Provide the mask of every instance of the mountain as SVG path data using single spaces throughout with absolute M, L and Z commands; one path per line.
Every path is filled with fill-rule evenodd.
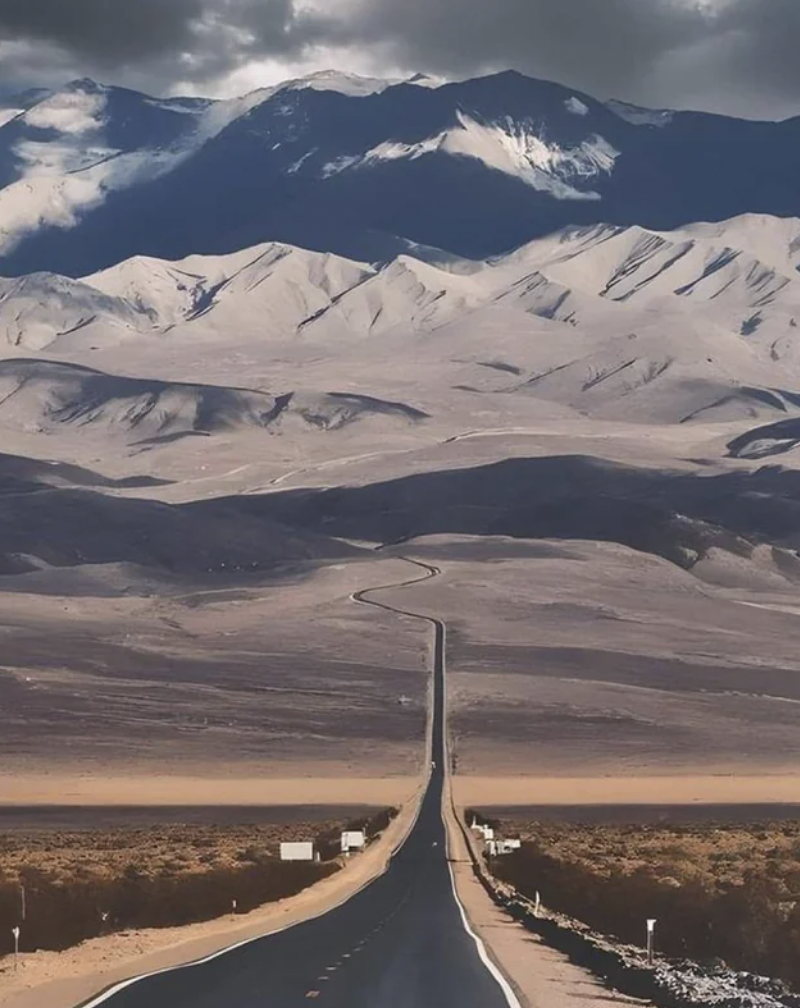
M 199 319 L 214 311 L 214 325 L 263 331 L 267 308 L 270 335 L 292 335 L 308 317 L 329 307 L 338 297 L 374 273 L 371 267 L 333 256 L 271 243 L 225 256 L 191 256 L 177 263 L 139 256 L 79 281 L 55 274 L 44 273 L 0 280 L 0 333 L 9 347 L 38 351 L 46 348 L 72 350 L 89 349 L 98 343 L 107 347 L 146 332 L 165 332 L 177 324 Z
M 8 360 L 0 361 L 0 422 L 30 431 L 57 431 L 66 425 L 114 431 L 142 440 L 193 432 L 214 433 L 254 428 L 285 431 L 288 422 L 331 430 L 376 413 L 404 424 L 450 411 L 454 392 L 489 414 L 537 401 L 601 419 L 654 423 L 774 421 L 800 412 L 800 353 L 796 336 L 800 319 L 800 220 L 749 215 L 718 224 L 695 224 L 669 232 L 611 225 L 568 228 L 502 256 L 478 262 L 449 256 L 432 263 L 404 254 L 378 266 L 274 243 L 220 256 L 192 256 L 174 262 L 140 256 L 78 280 L 46 273 L 0 282 L 0 335 Z
M 21 359 L 0 361 L 0 424 L 7 430 L 24 429 L 50 435 L 61 427 L 75 427 L 99 433 L 104 439 L 118 434 L 144 446 L 178 440 L 184 437 L 234 431 L 249 428 L 276 431 L 306 427 L 318 430 L 335 430 L 376 415 L 408 425 L 425 420 L 425 413 L 400 403 L 388 402 L 352 393 L 283 393 L 275 395 L 259 390 L 183 383 L 114 376 L 84 367 L 51 361 Z
M 366 80 L 330 73 L 269 88 L 235 100 L 160 99 L 80 80 L 59 91 L 35 93 L 10 104 L 0 119 L 0 189 L 0 274 L 54 272 L 73 277 L 92 274 L 137 255 L 178 260 L 194 253 L 223 254 L 270 241 L 376 262 L 423 245 L 476 260 L 493 256 L 569 225 L 607 224 L 668 231 L 699 220 L 720 221 L 749 212 L 784 217 L 800 215 L 800 118 L 779 123 L 747 121 L 705 114 L 646 110 L 619 103 L 604 103 L 571 89 L 509 72 L 454 84 L 419 77 L 405 82 Z
M 23 492 L 0 493 L 0 575 L 20 574 L 55 567 L 72 567 L 103 564 L 129 564 L 165 576 L 199 578 L 211 574 L 232 576 L 270 572 L 282 566 L 328 562 L 358 556 L 357 548 L 322 535 L 301 532 L 261 518 L 249 519 L 237 512 L 211 502 L 199 507 L 172 506 L 153 500 L 128 500 L 89 490 L 32 486 Z
M 752 560 L 757 546 L 768 544 L 776 549 L 774 561 L 791 565 L 794 579 L 800 572 L 796 552 L 800 544 L 800 480 L 797 473 L 766 468 L 753 472 L 733 472 L 712 476 L 624 465 L 582 456 L 542 458 L 510 458 L 491 465 L 407 475 L 387 482 L 239 497 L 226 503 L 249 519 L 261 518 L 289 525 L 307 534 L 320 534 L 386 546 L 425 536 L 445 535 L 498 536 L 526 539 L 590 540 L 612 542 L 661 557 L 689 570 L 715 551 Z

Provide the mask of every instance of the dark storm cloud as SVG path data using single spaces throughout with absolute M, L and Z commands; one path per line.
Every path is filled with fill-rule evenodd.
M 623 89 L 645 77 L 657 60 L 710 31 L 710 20 L 698 9 L 678 0 L 476 0 L 357 0 L 357 15 L 351 20 L 353 36 L 374 44 L 387 44 L 404 62 L 415 65 L 422 62 L 429 70 L 462 74 L 509 65 L 538 76 L 569 81 L 601 95 Z
M 798 44 L 800 40 L 800 4 L 795 0 L 727 0 L 717 20 L 718 37 L 726 43 L 725 62 L 732 75 L 738 74 L 754 91 L 795 100 L 800 99 L 800 60 L 798 56 Z
M 354 50 L 376 70 L 386 66 L 464 76 L 507 67 L 566 83 L 601 97 L 614 96 L 656 104 L 690 104 L 710 108 L 779 114 L 796 104 L 800 111 L 800 61 L 795 57 L 800 30 L 800 0 L 447 0 L 309 0 L 316 12 L 305 10 L 303 0 L 0 0 L 0 42 L 18 41 L 17 52 L 3 58 L 2 73 L 13 76 L 15 70 L 35 78 L 38 46 L 40 77 L 51 67 L 65 66 L 124 82 L 149 80 L 153 90 L 167 90 L 178 80 L 210 85 L 258 58 L 294 59 L 314 54 L 314 46 L 341 47 L 343 68 Z
M 191 41 L 193 23 L 202 13 L 201 0 L 137 0 L 133 3 L 122 0 L 0 0 L 0 31 L 5 39 L 38 40 L 51 43 L 78 55 L 98 61 L 114 61 L 146 58 L 162 51 L 176 51 Z
M 800 106 L 800 62 L 796 55 L 800 34 L 800 0 L 534 0 L 355 0 L 350 26 L 352 39 L 387 48 L 402 64 L 444 73 L 464 74 L 510 66 L 536 76 L 558 80 L 601 97 L 617 97 L 664 105 L 685 103 L 716 110 L 779 115 Z
M 0 41 L 19 43 L 9 54 L 5 54 L 0 74 L 26 76 L 36 71 L 36 44 L 40 44 L 40 73 L 47 75 L 49 62 L 86 71 L 115 72 L 115 79 L 143 73 L 149 74 L 154 86 L 167 87 L 176 79 L 185 79 L 187 66 L 198 81 L 232 71 L 256 56 L 292 57 L 324 35 L 328 28 L 327 18 L 295 11 L 293 0 L 0 0 Z

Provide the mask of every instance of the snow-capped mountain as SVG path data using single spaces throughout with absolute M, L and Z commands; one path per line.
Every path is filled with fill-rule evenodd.
M 420 77 L 401 82 L 324 73 L 230 100 L 160 99 L 80 80 L 57 92 L 33 92 L 10 101 L 0 112 L 0 272 L 8 276 L 41 271 L 84 276 L 138 255 L 176 259 L 195 253 L 229 253 L 264 242 L 281 242 L 369 261 L 386 260 L 413 244 L 481 260 L 566 226 L 605 223 L 667 230 L 699 220 L 723 220 L 744 213 L 800 215 L 800 121 L 760 123 L 703 114 L 648 110 L 613 102 L 605 104 L 574 90 L 510 72 L 454 84 Z
M 347 375 L 352 394 L 409 403 L 408 384 L 427 379 L 472 396 L 501 396 L 506 403 L 529 400 L 600 418 L 641 422 L 724 422 L 794 415 L 800 407 L 800 276 L 800 221 L 750 215 L 719 224 L 695 224 L 668 233 L 610 225 L 569 228 L 482 263 L 453 257 L 432 263 L 404 254 L 379 266 L 272 242 L 223 256 L 193 256 L 173 262 L 140 256 L 78 280 L 44 272 L 0 284 L 0 334 L 8 361 L 3 365 L 18 384 L 6 389 L 15 416 L 26 388 L 30 399 L 23 423 L 37 430 L 94 418 L 145 416 L 147 428 L 220 430 L 231 415 L 231 427 L 258 426 L 288 389 L 319 388 L 326 377 L 312 378 L 309 365 Z M 28 358 L 38 354 L 40 363 L 60 359 L 60 366 L 98 362 L 104 372 L 114 371 L 122 360 L 138 379 L 118 379 L 104 373 L 46 370 L 47 393 L 39 384 L 39 369 Z M 251 391 L 252 362 L 285 375 L 280 385 L 268 376 L 270 392 Z M 225 392 L 219 388 L 222 370 L 233 380 Z

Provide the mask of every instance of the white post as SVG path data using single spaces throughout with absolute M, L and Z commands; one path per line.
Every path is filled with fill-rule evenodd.
M 647 919 L 647 960 L 649 965 L 653 965 L 654 951 L 654 932 L 657 919 Z
M 20 927 L 15 927 L 11 930 L 14 937 L 15 951 L 14 949 L 15 961 L 15 972 L 17 971 L 18 967 L 19 946 L 20 932 Z
M 234 915 L 237 911 L 238 906 L 238 902 L 235 898 L 232 901 L 232 912 Z
M 541 896 L 539 891 L 536 891 L 535 896 L 535 900 L 534 913 L 536 917 L 539 917 L 541 908 Z

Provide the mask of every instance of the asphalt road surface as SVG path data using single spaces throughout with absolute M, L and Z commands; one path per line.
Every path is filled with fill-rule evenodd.
M 383 875 L 338 908 L 321 917 L 234 948 L 202 962 L 146 977 L 101 994 L 86 1006 L 112 1008 L 289 1008 L 313 1001 L 329 1008 L 506 1008 L 518 1006 L 513 994 L 487 958 L 481 943 L 471 934 L 455 894 L 448 862 L 442 807 L 447 761 L 445 714 L 445 627 L 430 619 L 435 628 L 436 644 L 431 729 L 431 775 L 415 826 Z M 355 601 L 401 612 L 378 601 L 372 591 L 355 594 Z M 429 578 L 439 573 L 433 567 L 424 567 Z

